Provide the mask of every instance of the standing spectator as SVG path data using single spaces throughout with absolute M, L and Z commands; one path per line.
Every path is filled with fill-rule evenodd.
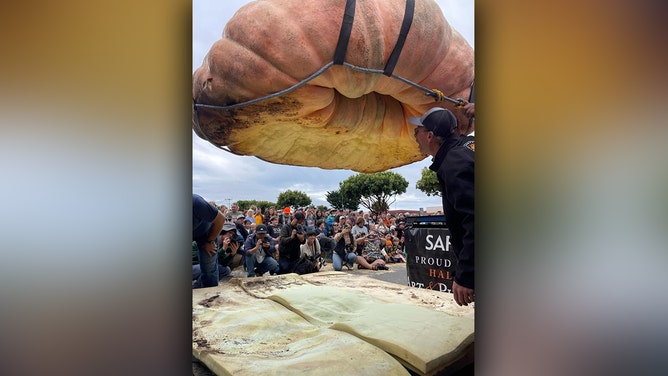
M 232 218 L 232 220 L 237 220 L 235 219 L 239 217 L 237 216 L 244 214 L 239 211 L 239 209 L 238 205 L 235 201 L 235 203 L 231 204 L 231 208 L 229 212 L 228 213 L 228 217 Z
M 455 301 L 460 305 L 467 305 L 474 302 L 474 148 L 474 136 L 458 136 L 454 133 L 457 128 L 457 121 L 455 117 L 449 110 L 437 107 L 429 110 L 420 118 L 410 118 L 411 123 L 416 124 L 415 137 L 421 152 L 433 156 L 432 163 L 429 168 L 436 172 L 441 191 L 446 223 L 451 235 L 450 241 L 457 259 L 453 284 L 453 293 Z M 470 107 L 466 109 L 471 115 L 475 109 Z
M 264 217 L 262 213 L 262 209 L 261 208 L 257 208 L 255 211 L 255 223 L 256 225 L 263 224 L 264 222 Z M 266 212 L 266 209 L 265 210 Z
M 305 219 L 303 212 L 296 212 L 292 218 L 291 222 L 283 225 L 280 232 L 279 249 L 279 258 L 278 262 L 280 267 L 279 274 L 291 273 L 300 257 L 300 245 L 305 242 L 305 231 L 303 226 Z
M 271 275 L 278 273 L 279 267 L 278 263 L 272 256 L 273 242 L 270 237 L 267 236 L 267 229 L 266 225 L 262 224 L 256 227 L 255 233 L 249 236 L 245 242 L 246 256 L 246 267 L 248 277 L 254 277 L 256 273 L 260 276 L 266 272 L 269 271 Z
M 328 232 L 331 232 L 333 223 L 338 222 L 335 217 L 337 213 L 337 209 L 332 209 L 327 216 L 325 221 L 326 227 Z
M 209 203 L 197 194 L 193 194 L 193 236 L 192 240 L 196 242 L 198 250 L 198 256 L 200 273 L 195 279 L 195 271 L 193 268 L 193 276 L 195 280 L 193 288 L 217 286 L 219 281 L 218 259 L 217 255 L 218 243 L 217 238 L 225 223 L 225 219 L 222 213 L 213 205 Z

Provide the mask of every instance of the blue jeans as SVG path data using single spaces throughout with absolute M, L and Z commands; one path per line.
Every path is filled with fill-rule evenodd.
M 279 274 L 285 274 L 294 272 L 294 269 L 298 260 L 292 261 L 290 261 L 283 257 L 279 257 L 279 262 L 278 260 L 279 268 Z
M 342 258 L 335 252 L 334 253 L 333 251 L 332 256 L 333 267 L 335 271 L 341 271 L 343 266 L 342 264 L 343 262 Z M 352 268 L 356 260 L 356 254 L 351 252 L 346 254 L 346 260 L 348 265 Z
M 247 272 L 247 277 L 254 277 L 256 272 L 255 268 L 257 267 L 257 274 L 261 276 L 268 271 L 273 275 L 274 274 L 278 273 L 279 268 L 279 264 L 275 259 L 270 256 L 266 256 L 261 263 L 257 263 L 256 259 L 255 254 L 251 254 L 247 253 L 245 257 Z
M 211 256 L 206 251 L 203 247 L 203 245 L 198 244 L 198 254 L 200 274 L 195 278 L 195 269 L 193 266 L 193 279 L 196 279 L 193 288 L 197 288 L 217 286 L 219 281 L 218 257 L 217 253 Z
M 231 269 L 227 266 L 218 265 L 218 276 L 219 280 L 231 274 Z M 197 265 L 192 265 L 192 280 L 194 281 L 200 278 L 202 274 L 201 272 L 201 268 L 199 264 L 195 264 Z

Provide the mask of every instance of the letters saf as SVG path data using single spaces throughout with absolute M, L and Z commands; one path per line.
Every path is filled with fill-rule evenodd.
M 450 236 L 448 234 L 445 238 L 445 243 L 441 236 L 437 236 L 435 242 L 431 242 L 435 235 L 428 234 L 425 238 L 427 245 L 425 248 L 427 250 L 441 250 L 446 252 L 450 250 L 450 244 L 449 240 Z

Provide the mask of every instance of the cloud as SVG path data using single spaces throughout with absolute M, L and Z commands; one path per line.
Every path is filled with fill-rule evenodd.
M 193 155 L 193 192 L 200 194 L 208 200 L 214 200 L 220 204 L 238 200 L 263 200 L 275 202 L 279 193 L 289 189 L 305 192 L 312 200 L 314 204 L 329 206 L 325 197 L 327 192 L 337 190 L 340 182 L 357 173 L 347 170 L 327 170 L 323 169 L 280 165 L 266 162 L 254 157 L 236 155 L 222 150 L 199 138 L 193 133 L 192 151 Z M 218 1 L 206 0 L 193 1 L 193 71 L 202 64 L 204 57 L 214 42 L 220 38 L 225 24 L 239 8 L 250 1 L 239 0 L 227 1 L 223 7 Z M 430 165 L 430 157 L 422 161 L 390 170 L 400 174 L 410 183 L 406 193 L 397 197 L 391 209 L 417 209 L 441 205 L 441 198 L 427 195 L 415 188 L 415 184 L 420 177 L 422 169 Z M 474 2 L 466 0 L 437 0 L 448 22 L 460 32 L 473 47 Z

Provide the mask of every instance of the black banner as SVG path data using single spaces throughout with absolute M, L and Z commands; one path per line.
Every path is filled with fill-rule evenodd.
M 405 247 L 407 259 L 408 286 L 429 289 L 444 292 L 452 292 L 452 288 L 456 259 L 449 242 L 450 232 L 446 227 L 413 227 L 405 230 Z

